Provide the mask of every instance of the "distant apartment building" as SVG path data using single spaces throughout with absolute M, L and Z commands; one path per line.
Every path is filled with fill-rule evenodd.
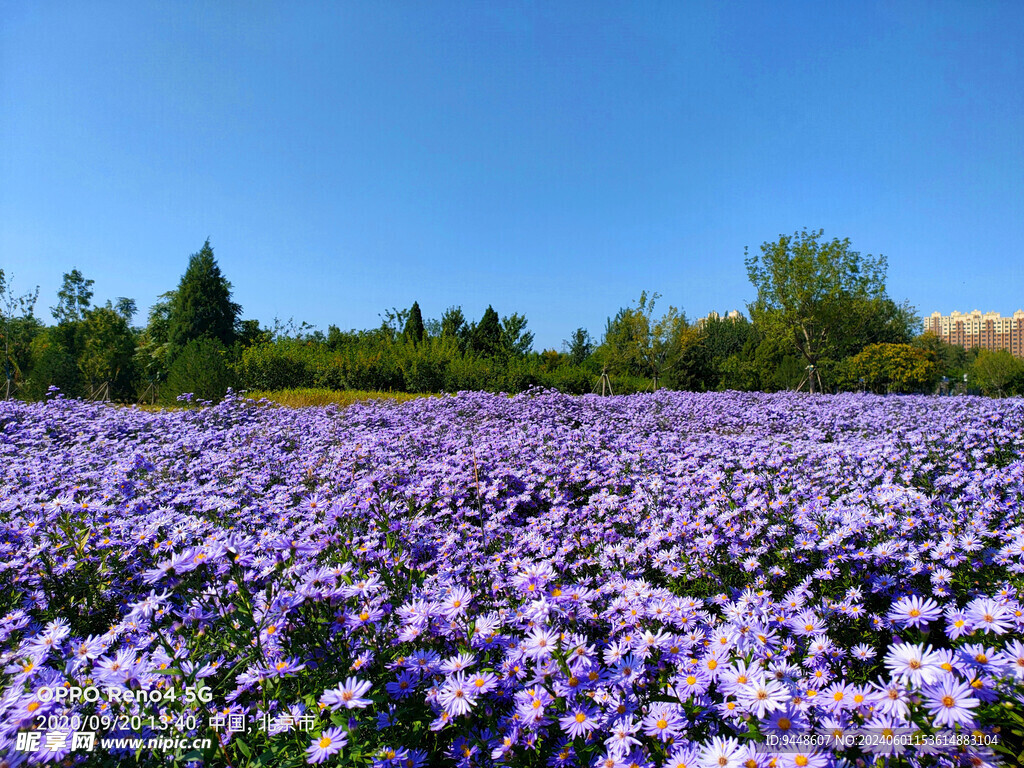
M 695 324 L 698 329 L 702 328 L 709 320 L 730 320 L 734 322 L 741 320 L 744 316 L 737 310 L 731 310 L 723 317 L 714 311 L 710 312 L 708 315 L 697 320 Z
M 995 312 L 983 313 L 977 309 L 969 313 L 962 313 L 955 311 L 946 317 L 937 311 L 924 320 L 924 330 L 933 332 L 948 343 L 969 349 L 974 348 L 993 350 L 1006 350 L 1016 357 L 1024 357 L 1024 310 L 1017 310 L 1012 317 L 1003 317 Z

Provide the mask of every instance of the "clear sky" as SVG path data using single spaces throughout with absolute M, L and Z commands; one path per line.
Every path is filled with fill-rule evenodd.
M 693 318 L 744 306 L 755 297 L 744 268 L 744 249 L 806 227 L 851 240 L 854 250 L 889 257 L 889 295 L 910 301 L 922 315 L 955 309 L 1011 312 L 1024 306 L 1024 11 L 1019 1 L 883 2 L 429 2 L 0 2 L 0 265 L 21 289 L 41 286 L 38 314 L 48 319 L 63 273 L 75 266 L 95 281 L 95 301 L 132 296 L 143 311 L 176 282 L 207 236 L 247 318 L 305 320 L 322 329 L 375 327 L 383 310 L 418 302 L 428 319 L 459 303 L 473 320 L 491 303 L 500 314 L 525 313 L 539 348 L 560 346 L 579 325 L 599 336 L 609 315 L 652 289 Z

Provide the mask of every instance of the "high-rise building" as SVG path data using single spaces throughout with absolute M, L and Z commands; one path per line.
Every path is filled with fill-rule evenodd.
M 705 324 L 711 320 L 728 320 L 735 322 L 742 320 L 744 316 L 737 310 L 732 310 L 727 312 L 725 317 L 720 316 L 717 312 L 713 311 L 706 316 L 698 319 L 695 323 L 695 325 L 698 329 L 703 328 Z
M 1003 317 L 997 312 L 982 313 L 978 309 L 968 313 L 962 313 L 955 311 L 946 317 L 936 312 L 924 320 L 924 331 L 931 331 L 950 344 L 961 346 L 966 349 L 977 348 L 992 350 L 1006 350 L 1016 357 L 1024 357 L 1024 310 L 1017 310 L 1012 317 Z

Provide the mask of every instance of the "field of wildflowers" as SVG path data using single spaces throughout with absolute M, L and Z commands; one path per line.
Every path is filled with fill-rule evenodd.
M 0 403 L 0 764 L 300 766 L 310 763 L 386 766 L 681 766 L 1018 765 L 1024 700 L 1024 400 L 671 392 L 606 399 L 533 392 L 511 398 L 484 394 L 291 410 L 231 396 L 218 406 L 155 413 L 70 400 Z M 105 750 L 73 749 L 67 734 L 85 730 L 146 739 L 166 734 L 208 740 L 156 749 L 126 741 Z

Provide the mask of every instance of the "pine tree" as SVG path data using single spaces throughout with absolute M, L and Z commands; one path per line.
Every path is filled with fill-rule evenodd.
M 180 350 L 192 340 L 203 338 L 215 339 L 227 347 L 235 340 L 237 319 L 241 309 L 239 305 L 231 301 L 231 285 L 222 274 L 213 255 L 213 251 L 208 239 L 201 250 L 190 257 L 189 265 L 179 284 L 170 309 L 168 327 L 169 342 L 172 350 Z
M 493 307 L 489 305 L 482 317 L 480 322 L 473 327 L 470 339 L 470 346 L 473 351 L 485 356 L 493 356 L 502 349 L 502 330 L 499 317 Z
M 410 310 L 403 332 L 403 336 L 407 339 L 411 340 L 414 344 L 422 341 L 425 336 L 425 327 L 420 308 L 418 302 L 414 302 Z

